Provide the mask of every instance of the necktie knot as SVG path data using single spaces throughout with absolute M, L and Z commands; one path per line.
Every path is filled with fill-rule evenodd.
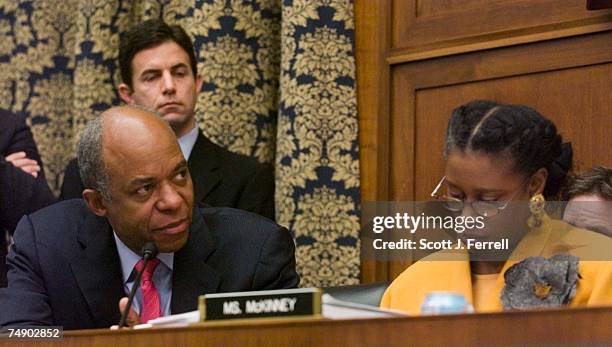
M 142 274 L 142 281 L 151 281 L 152 279 L 153 274 L 156 268 L 159 264 L 160 260 L 156 258 L 152 259 L 150 259 L 147 264 L 147 265 Z M 140 272 L 142 272 L 143 271 L 144 259 L 140 259 L 135 266 L 136 270 Z

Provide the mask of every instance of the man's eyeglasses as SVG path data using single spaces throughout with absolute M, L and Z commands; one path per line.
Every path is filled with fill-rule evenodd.
M 453 212 L 462 212 L 466 205 L 471 207 L 478 215 L 485 217 L 491 217 L 498 214 L 508 206 L 509 202 L 515 198 L 519 191 L 517 191 L 507 202 L 493 201 L 483 201 L 479 200 L 470 202 L 465 202 L 464 200 L 452 197 L 446 194 L 442 195 L 439 192 L 447 176 L 444 176 L 435 187 L 430 196 L 435 199 L 443 202 L 445 208 Z

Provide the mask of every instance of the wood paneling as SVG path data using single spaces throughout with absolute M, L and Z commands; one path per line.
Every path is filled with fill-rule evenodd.
M 443 174 L 443 162 L 442 153 L 445 129 L 452 110 L 457 106 L 478 98 L 494 100 L 501 102 L 530 105 L 555 123 L 564 140 L 572 142 L 574 153 L 574 163 L 577 170 L 582 171 L 597 163 L 612 167 L 612 156 L 607 148 L 612 148 L 611 130 L 612 126 L 612 99 L 609 94 L 612 89 L 612 64 L 608 63 L 532 74 L 431 88 L 416 91 L 416 117 L 415 196 L 417 200 L 427 199 L 433 188 Z M 587 96 L 581 98 L 579 94 Z
M 387 199 L 388 189 L 388 162 L 389 143 L 387 135 L 389 131 L 389 85 L 388 81 L 390 68 L 385 61 L 389 39 L 389 2 L 381 0 L 355 0 L 356 38 L 357 90 L 360 137 L 360 155 L 361 197 L 362 202 L 371 201 L 382 201 Z M 387 263 L 363 260 L 361 266 L 361 281 L 367 283 L 387 280 Z
M 415 17 L 429 17 L 437 15 L 446 14 L 460 11 L 473 10 L 477 10 L 480 8 L 486 8 L 486 6 L 496 5 L 500 3 L 506 2 L 506 0 L 417 0 L 415 4 Z M 409 8 L 404 11 L 409 11 Z M 397 1 L 400 3 L 403 1 Z
M 612 165 L 612 158 L 609 150 L 612 146 L 612 96 L 612 10 L 587 11 L 585 0 L 402 0 L 357 0 L 355 4 L 357 25 L 356 29 L 358 90 L 363 201 L 404 201 L 426 198 L 443 171 L 442 148 L 448 117 L 455 107 L 475 99 L 491 99 L 506 103 L 528 104 L 553 120 L 566 140 L 573 142 L 578 172 L 595 164 Z M 395 278 L 409 263 L 363 263 L 362 282 Z
M 389 121 L 389 85 L 388 81 L 390 68 L 386 62 L 386 47 L 388 47 L 388 26 L 385 20 L 389 15 L 387 1 L 356 0 L 355 5 L 356 35 L 357 87 L 358 106 L 360 133 L 360 171 L 362 176 L 361 193 L 362 201 L 374 201 L 386 197 L 388 183 L 386 177 L 387 166 L 386 161 L 389 146 L 387 137 Z
M 612 41 L 612 31 L 495 50 L 472 53 L 401 65 L 393 69 L 393 85 L 392 124 L 402 124 L 392 128 L 391 193 L 395 200 L 426 199 L 442 173 L 442 150 L 447 121 L 453 108 L 475 99 L 491 99 L 506 103 L 517 103 L 530 105 L 554 121 L 562 135 L 574 145 L 576 162 L 578 169 L 598 164 L 612 165 L 612 160 L 608 148 L 612 148 L 612 139 L 609 135 L 612 124 L 612 99 L 609 94 L 612 89 L 612 45 L 605 44 Z
M 573 143 L 575 151 L 575 161 L 580 168 L 587 168 L 595 164 L 612 165 L 609 149 L 612 145 L 610 130 L 612 126 L 612 99 L 609 95 L 612 85 L 612 44 L 612 31 L 604 32 L 530 44 L 469 53 L 399 65 L 392 68 L 391 131 L 389 194 L 394 201 L 427 200 L 431 191 L 443 173 L 442 150 L 447 121 L 453 109 L 474 99 L 491 99 L 505 103 L 517 103 L 530 105 L 554 121 L 565 138 Z M 389 262 L 388 269 L 390 279 L 395 278 L 411 263 Z
M 582 26 L 586 23 L 601 22 L 606 22 L 610 20 L 611 11 L 587 11 L 585 0 L 510 0 L 502 1 L 458 0 L 438 0 L 434 1 L 426 0 L 394 0 L 393 5 L 393 26 L 392 49 L 403 49 L 421 46 L 429 46 L 449 41 L 465 40 L 474 41 L 488 41 L 491 35 L 499 35 L 507 37 L 524 35 L 530 33 L 556 30 L 561 26 Z

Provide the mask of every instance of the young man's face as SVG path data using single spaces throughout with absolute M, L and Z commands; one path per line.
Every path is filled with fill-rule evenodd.
M 119 87 L 120 96 L 126 103 L 140 105 L 156 111 L 170 124 L 177 137 L 181 137 L 195 127 L 194 112 L 199 91 L 202 83 L 201 79 L 195 76 L 191 70 L 189 56 L 178 44 L 172 41 L 167 41 L 157 46 L 138 52 L 131 61 L 132 73 L 132 87 L 122 83 Z

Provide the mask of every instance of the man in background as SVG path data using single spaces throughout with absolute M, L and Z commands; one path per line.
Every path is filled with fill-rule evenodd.
M 138 270 L 143 272 L 143 283 L 149 284 L 137 290 L 130 322 L 135 324 L 162 316 L 197 310 L 198 296 L 209 293 L 276 289 L 296 287 L 300 281 L 295 269 L 294 245 L 290 233 L 267 218 L 231 208 L 200 208 L 194 205 L 192 182 L 186 161 L 172 130 L 158 115 L 134 106 L 123 106 L 109 109 L 88 124 L 82 134 L 78 149 L 78 162 L 85 187 L 83 198 L 59 202 L 23 218 L 15 231 L 14 244 L 7 259 L 9 287 L 0 290 L 0 326 L 19 325 L 62 326 L 66 329 L 102 328 L 117 324 Z M 141 247 L 148 242 L 154 242 L 160 252 L 143 270 L 140 260 Z
M 41 159 L 39 155 L 33 138 L 29 128 L 26 124 L 24 117 L 13 114 L 5 110 L 0 110 L 0 288 L 6 286 L 6 274 L 5 259 L 7 251 L 7 234 L 12 235 L 18 222 L 22 216 L 53 203 L 55 199 L 46 182 Z
M 195 113 L 197 97 L 202 85 L 202 80 L 197 74 L 196 60 L 193 45 L 187 33 L 179 26 L 170 26 L 159 20 L 148 20 L 137 25 L 123 35 L 120 43 L 119 64 L 123 81 L 118 88 L 121 99 L 129 104 L 140 105 L 155 111 L 170 125 L 177 137 L 183 154 L 187 160 L 193 180 L 196 203 L 209 206 L 232 207 L 249 211 L 274 219 L 274 177 L 272 165 L 258 163 L 255 159 L 233 153 L 213 143 L 203 135 L 196 122 Z M 83 191 L 83 185 L 79 176 L 76 160 L 71 160 L 66 169 L 60 199 L 80 198 Z
M 612 237 L 612 169 L 601 166 L 596 166 L 590 170 L 576 177 L 570 186 L 567 193 L 568 203 L 565 209 L 564 216 L 564 220 L 578 227 L 601 233 Z

